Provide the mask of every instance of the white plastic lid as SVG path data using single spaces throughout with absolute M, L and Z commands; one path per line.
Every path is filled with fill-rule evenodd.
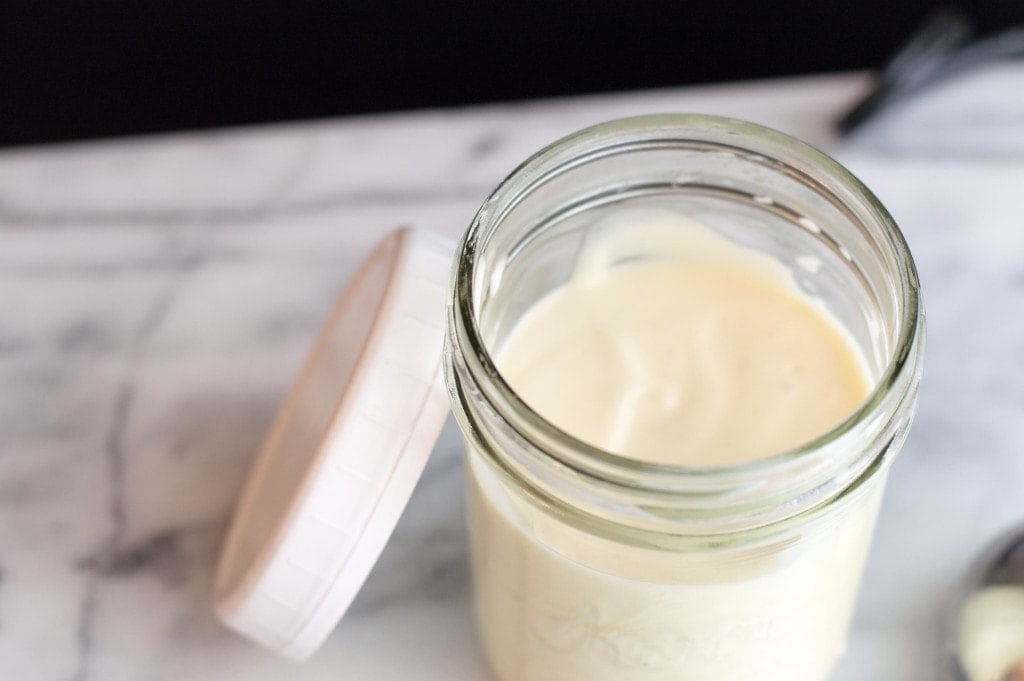
M 215 584 L 216 610 L 227 625 L 272 650 L 300 660 L 312 653 L 341 619 L 385 546 L 420 476 L 449 410 L 442 374 L 445 299 L 453 247 L 433 237 L 402 228 L 380 242 L 354 276 L 319 335 L 311 355 L 283 403 L 251 471 L 222 547 Z

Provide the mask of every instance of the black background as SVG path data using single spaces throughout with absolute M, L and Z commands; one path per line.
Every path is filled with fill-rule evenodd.
M 354 113 L 863 68 L 879 65 L 939 4 L 928 0 L 700 2 L 487 0 L 459 3 L 284 0 L 245 3 L 213 0 L 138 0 L 134 1 L 6 0 L 0 10 L 0 145 L 7 145 Z M 975 19 L 981 33 L 1024 21 L 1024 0 L 990 0 L 959 6 Z

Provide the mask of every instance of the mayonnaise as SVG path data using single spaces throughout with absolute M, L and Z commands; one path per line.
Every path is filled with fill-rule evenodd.
M 592 229 L 570 281 L 532 306 L 499 346 L 495 362 L 510 386 L 539 414 L 572 436 L 622 456 L 650 462 L 690 466 L 727 466 L 773 455 L 825 433 L 855 410 L 871 388 L 865 363 L 841 326 L 796 287 L 787 270 L 769 257 L 741 247 L 673 212 L 648 211 L 622 213 Z M 844 647 L 849 620 L 882 489 L 881 481 L 862 490 L 855 500 L 800 537 L 799 546 L 676 552 L 626 545 L 568 526 L 507 487 L 476 457 L 470 457 L 469 511 L 476 606 L 484 648 L 501 681 L 824 681 Z
M 864 361 L 838 324 L 797 290 L 783 267 L 767 256 L 735 246 L 714 233 L 671 212 L 647 210 L 614 215 L 593 230 L 595 243 L 585 246 L 572 280 L 534 305 L 500 346 L 496 364 L 512 388 L 539 414 L 568 433 L 608 451 L 649 462 L 686 465 L 726 465 L 765 457 L 800 445 L 824 433 L 852 413 L 869 391 Z
M 961 659 L 970 681 L 989 681 L 1002 680 L 1011 668 L 1024 662 L 1024 586 L 1006 584 L 989 586 L 971 595 L 962 609 L 959 625 L 959 647 Z

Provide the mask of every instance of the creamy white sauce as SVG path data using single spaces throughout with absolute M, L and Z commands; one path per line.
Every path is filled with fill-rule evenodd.
M 734 245 L 707 229 L 664 211 L 630 212 L 602 225 L 594 242 L 587 246 L 572 279 L 533 306 L 501 345 L 496 364 L 512 388 L 539 414 L 568 433 L 611 452 L 650 462 L 693 465 L 720 465 L 752 460 L 791 449 L 827 432 L 854 411 L 868 393 L 868 379 L 857 349 L 834 320 L 795 289 L 786 270 L 771 258 Z M 629 230 L 619 224 L 624 219 L 634 223 Z
M 500 681 L 680 681 L 824 681 L 845 649 L 850 619 L 883 487 L 881 478 L 829 520 L 822 520 L 794 545 L 732 551 L 723 549 L 680 553 L 637 548 L 594 536 L 563 524 L 508 490 L 479 459 L 471 461 L 468 504 L 474 596 L 479 632 L 488 659 Z
M 740 247 L 672 212 L 623 213 L 594 229 L 570 281 L 533 306 L 499 348 L 497 364 L 508 382 L 539 414 L 576 437 L 630 458 L 686 465 L 726 465 L 772 455 L 821 435 L 855 410 L 870 388 L 865 364 L 845 332 L 817 303 L 797 291 L 788 272 L 771 258 Z M 824 681 L 844 648 L 848 625 L 883 485 L 883 474 L 788 546 L 670 552 L 624 545 L 569 527 L 507 488 L 479 457 L 471 456 L 469 480 L 469 516 L 477 614 L 485 650 L 501 681 L 751 681 Z
M 973 594 L 964 605 L 960 618 L 959 639 L 960 656 L 970 681 L 1001 681 L 1005 673 L 1013 666 L 1024 662 L 1024 586 L 1008 585 L 989 586 Z

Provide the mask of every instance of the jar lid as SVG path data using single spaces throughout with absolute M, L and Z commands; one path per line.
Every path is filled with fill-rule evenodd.
M 361 265 L 325 324 L 301 373 L 282 404 L 252 468 L 222 546 L 215 583 L 217 613 L 228 626 L 272 650 L 297 659 L 307 657 L 321 644 L 348 608 L 381 553 L 413 491 L 446 418 L 449 405 L 443 381 L 442 360 L 446 293 L 453 247 L 438 238 L 401 228 L 384 238 Z

